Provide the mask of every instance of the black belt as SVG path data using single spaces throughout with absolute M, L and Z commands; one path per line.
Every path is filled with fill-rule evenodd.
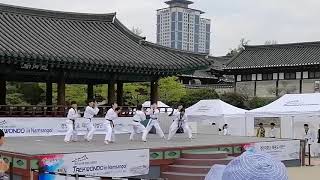
M 149 118 L 152 120 L 157 120 L 159 118 Z
M 112 127 L 114 127 L 114 125 L 113 120 L 105 119 L 111 123 Z
M 75 120 L 73 119 L 68 119 L 72 121 L 73 128 L 75 131 Z
M 134 120 L 132 121 L 137 122 L 138 122 L 140 121 Z

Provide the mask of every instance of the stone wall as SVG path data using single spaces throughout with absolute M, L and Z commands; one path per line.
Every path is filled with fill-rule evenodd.
M 317 92 L 315 89 L 315 83 L 316 81 L 320 81 L 320 79 L 305 79 L 303 80 L 302 89 L 302 93 L 310 93 L 319 92 L 319 89 Z
M 248 81 L 244 82 L 237 82 L 236 85 L 236 92 L 239 93 L 244 94 L 250 97 L 253 97 L 254 95 L 254 85 L 255 87 L 254 83 L 255 85 L 254 81 Z
M 272 80 L 268 81 L 257 81 L 256 84 L 256 96 L 259 97 L 275 97 L 276 95 L 276 80 Z

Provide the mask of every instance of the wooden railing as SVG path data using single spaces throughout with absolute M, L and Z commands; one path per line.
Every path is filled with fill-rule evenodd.
M 68 111 L 68 107 L 64 106 L 55 106 L 57 105 L 49 106 L 22 106 L 4 105 L 0 105 L 0 117 L 66 117 Z M 124 117 L 129 117 L 134 115 L 136 108 L 136 106 L 121 106 L 122 111 L 121 112 L 119 116 Z M 98 117 L 104 117 L 109 108 L 112 108 L 109 106 L 99 106 L 100 111 L 99 112 L 97 116 Z M 173 109 L 172 108 L 164 107 L 159 107 L 159 109 L 163 112 L 169 112 Z M 77 108 L 79 110 L 81 115 L 83 116 L 83 114 L 85 107 L 81 106 Z

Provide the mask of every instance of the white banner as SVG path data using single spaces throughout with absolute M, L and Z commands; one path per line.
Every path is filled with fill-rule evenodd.
M 3 129 L 7 137 L 32 136 L 48 136 L 61 135 L 65 135 L 67 130 L 66 122 L 66 118 L 42 117 L 25 118 L 19 117 L 11 118 L 7 118 L 0 118 L 0 129 Z M 114 121 L 115 125 L 115 134 L 127 133 L 131 132 L 132 128 L 131 124 L 132 122 L 132 117 L 121 117 Z M 92 120 L 96 129 L 95 134 L 105 134 L 105 128 L 104 124 L 105 120 L 104 118 L 93 118 Z M 86 133 L 85 118 L 79 118 L 76 122 L 76 127 L 78 131 L 79 135 L 83 135 Z
M 75 175 L 75 174 L 82 175 L 100 177 L 129 177 L 134 176 L 145 175 L 149 173 L 149 149 L 141 149 L 139 150 L 110 151 L 104 152 L 91 152 L 87 153 L 67 154 L 45 155 L 37 157 L 40 161 L 40 165 L 45 171 L 52 172 L 57 172 Z M 53 175 L 43 175 L 39 178 L 42 180 L 48 179 Z
M 264 142 L 254 143 L 254 146 L 257 151 L 259 151 L 264 152 L 269 154 L 275 158 L 282 161 L 287 160 L 295 160 L 300 159 L 300 140 L 289 140 L 287 141 L 282 141 Z

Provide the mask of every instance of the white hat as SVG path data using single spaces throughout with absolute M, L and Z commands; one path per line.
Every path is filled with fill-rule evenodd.
M 206 176 L 205 180 L 288 180 L 287 169 L 281 161 L 275 160 L 269 155 L 265 153 L 247 151 L 240 156 L 231 161 L 228 165 L 214 165 Z

